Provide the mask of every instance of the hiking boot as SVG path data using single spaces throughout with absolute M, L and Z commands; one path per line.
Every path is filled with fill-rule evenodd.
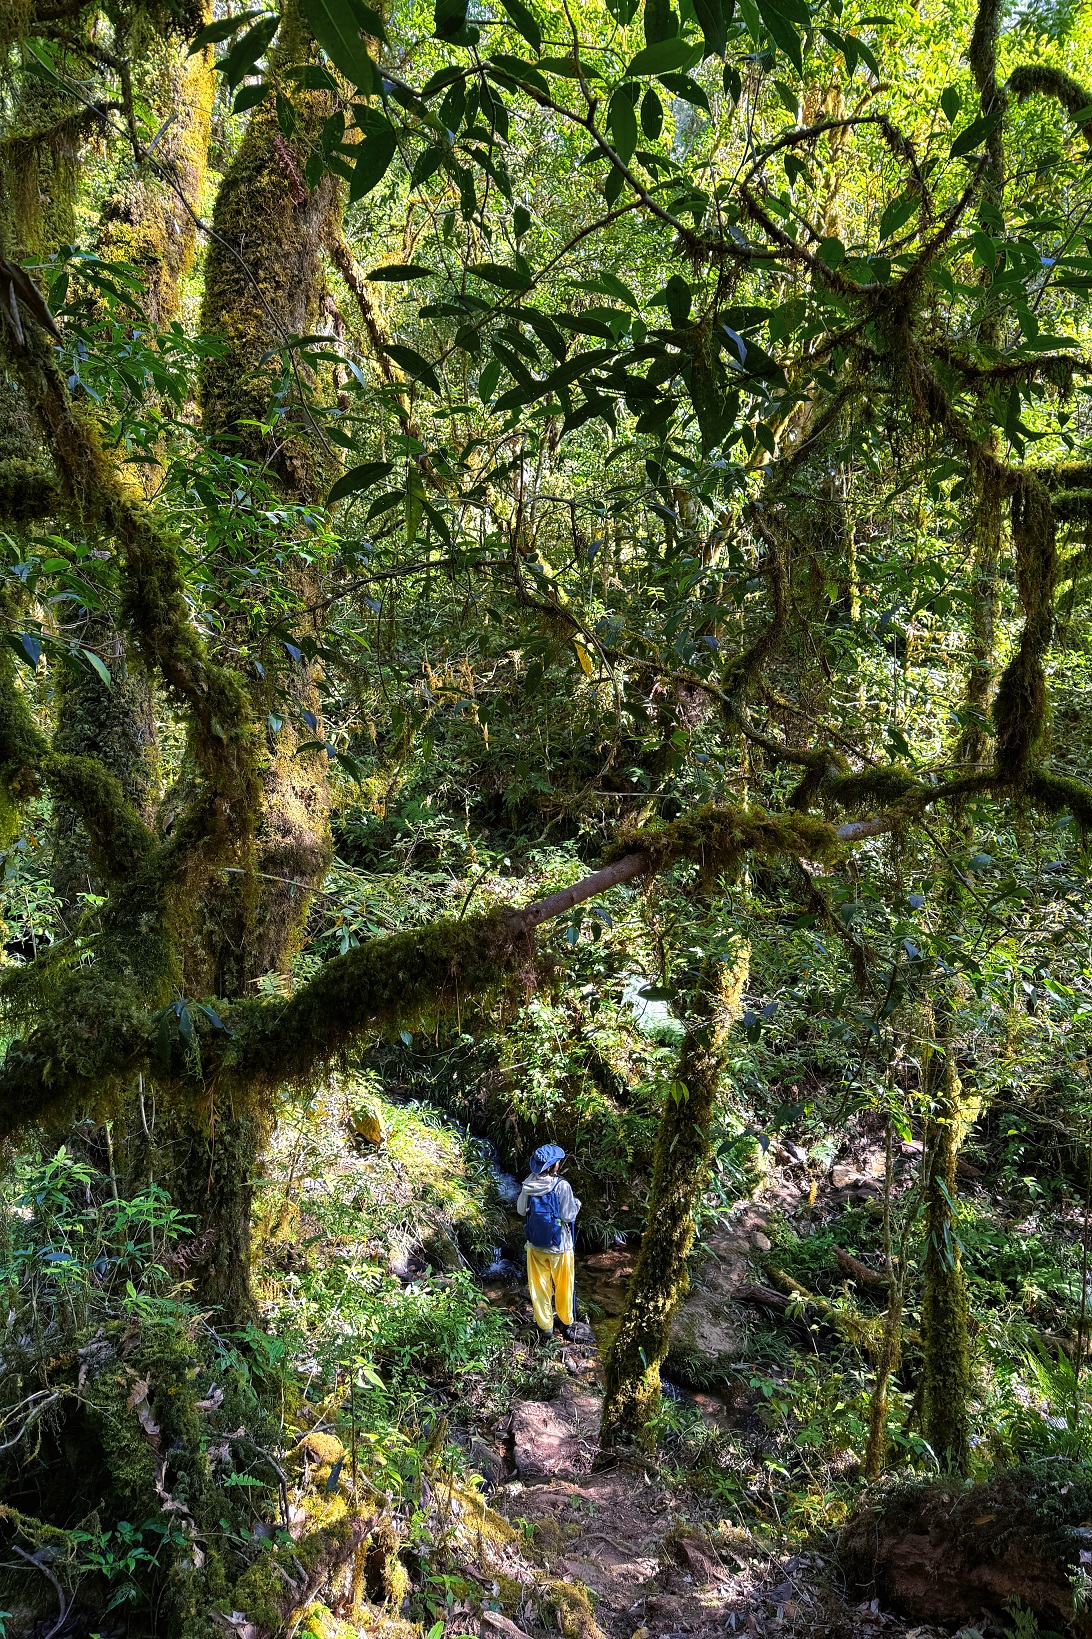
M 554 1342 L 554 1335 L 552 1331 L 545 1331 L 536 1327 L 537 1337 L 537 1345 L 540 1350 L 545 1351 L 552 1349 Z

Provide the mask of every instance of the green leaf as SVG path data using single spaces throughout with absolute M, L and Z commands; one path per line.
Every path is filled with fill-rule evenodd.
M 657 41 L 641 50 L 632 60 L 625 72 L 626 78 L 639 78 L 694 66 L 701 58 L 701 49 L 678 37 Z
M 667 308 L 675 329 L 682 329 L 688 321 L 692 303 L 692 296 L 690 288 L 686 281 L 676 274 L 670 278 L 663 293 L 663 303 Z
M 919 196 L 913 191 L 909 189 L 889 203 L 882 214 L 879 225 L 879 235 L 882 242 L 900 230 L 917 212 L 919 204 Z
M 88 649 L 82 647 L 80 652 L 108 689 L 113 689 L 112 677 L 109 669 L 99 655 Z
M 334 483 L 327 497 L 327 505 L 331 505 L 348 495 L 370 487 L 390 474 L 394 469 L 394 464 L 388 461 L 373 461 L 361 465 L 345 473 Z
M 437 393 L 441 390 L 433 365 L 414 349 L 399 344 L 387 343 L 382 350 L 396 362 L 413 382 L 421 382 Z
M 366 276 L 368 282 L 405 282 L 433 276 L 431 269 L 415 264 L 400 264 L 392 263 L 371 270 Z
M 644 34 L 646 46 L 677 36 L 679 32 L 679 21 L 672 9 L 669 0 L 645 0 L 643 22 Z
M 396 154 L 397 144 L 393 128 L 385 122 L 380 126 L 374 127 L 358 146 L 349 191 L 350 201 L 354 202 L 366 196 L 382 179 Z
M 246 33 L 215 66 L 222 73 L 229 88 L 233 89 L 256 68 L 258 62 L 264 55 L 279 26 L 279 18 L 275 16 L 265 16 Z
M 613 92 L 608 109 L 607 124 L 614 146 L 623 162 L 628 164 L 637 145 L 638 132 L 636 112 L 632 100 L 624 86 Z
M 846 255 L 845 246 L 838 237 L 832 236 L 824 239 L 818 246 L 816 254 L 825 265 L 831 268 L 837 268 L 844 263 Z
M 209 45 L 220 43 L 234 35 L 243 24 L 266 14 L 261 10 L 254 10 L 214 22 L 201 29 L 194 38 L 189 48 L 188 55 L 192 56 Z
M 722 0 L 694 0 L 694 9 L 703 34 L 706 56 L 724 57 L 727 43 L 727 20 Z
M 434 13 L 435 37 L 453 44 L 468 46 L 475 44 L 480 37 L 480 31 L 467 21 L 467 0 L 435 0 Z
M 521 239 L 531 226 L 531 214 L 525 206 L 517 205 L 513 213 L 513 229 L 514 235 L 517 240 Z
M 608 10 L 613 18 L 624 27 L 628 25 L 636 14 L 638 8 L 639 0 L 606 0 Z
M 294 133 L 297 123 L 296 113 L 291 102 L 279 89 L 276 93 L 275 105 L 277 122 L 282 134 L 286 139 L 290 139 Z
M 639 302 L 632 289 L 628 286 L 613 272 L 603 271 L 593 280 L 573 280 L 573 287 L 587 292 L 606 295 L 627 305 L 635 310 L 639 309 Z
M 646 138 L 652 142 L 659 138 L 663 124 L 663 109 L 659 98 L 654 90 L 650 88 L 643 97 L 640 114 L 642 129 Z
M 233 104 L 232 113 L 239 114 L 248 111 L 265 100 L 269 90 L 268 84 L 263 81 L 255 85 L 244 86 L 238 91 Z
M 953 141 L 950 151 L 950 158 L 959 158 L 970 154 L 984 142 L 1001 121 L 1003 110 L 997 109 L 987 114 L 980 115 Z
M 765 27 L 774 43 L 791 61 L 799 74 L 803 75 L 803 51 L 801 34 L 798 25 L 770 0 L 756 0 L 758 12 Z
M 533 280 L 529 275 L 507 265 L 492 263 L 482 263 L 472 266 L 470 271 L 480 278 L 503 289 L 514 291 L 524 291 L 531 288 Z
M 516 29 L 536 53 L 542 48 L 542 33 L 540 25 L 529 7 L 520 0 L 502 0 L 500 1 Z
M 533 65 L 505 53 L 494 53 L 489 60 L 491 69 L 502 78 L 502 84 L 512 79 L 518 84 L 531 87 L 546 96 L 550 96 L 550 87 L 544 75 Z
M 361 36 L 362 31 L 377 39 L 385 40 L 386 36 L 381 17 L 361 0 L 301 0 L 305 16 L 317 42 L 339 71 L 365 95 L 375 90 L 375 72 L 374 65 Z
M 478 380 L 478 393 L 483 404 L 488 404 L 492 398 L 499 380 L 502 366 L 498 359 L 493 358 L 484 367 L 480 373 Z
M 707 96 L 703 89 L 690 75 L 681 73 L 670 73 L 659 76 L 661 83 L 673 94 L 708 113 L 710 110 Z
M 954 124 L 962 106 L 962 96 L 960 91 L 957 87 L 949 86 L 941 93 L 941 107 L 950 124 Z

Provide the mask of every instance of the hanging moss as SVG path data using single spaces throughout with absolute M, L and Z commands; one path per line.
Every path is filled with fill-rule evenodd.
M 1087 524 L 1092 521 L 1092 489 L 1064 489 L 1051 493 L 1051 503 L 1055 519 L 1060 522 Z
M 1014 789 L 1019 788 L 1042 742 L 1046 724 L 1047 692 L 1042 660 L 1051 637 L 1053 617 L 1053 597 L 1057 571 L 1055 525 L 1050 499 L 1040 480 L 1026 475 L 1012 496 L 1012 526 L 1019 590 L 1024 612 L 1024 623 L 1016 651 L 1002 675 L 992 709 L 997 737 L 996 765 L 999 776 Z
M 15 104 L 0 150 L 0 235 L 15 252 L 17 260 L 48 255 L 76 238 L 75 206 L 80 176 L 80 151 L 94 117 L 85 104 L 53 79 L 46 80 L 35 72 L 36 60 L 30 57 L 31 71 L 15 72 Z M 74 80 L 80 77 L 76 61 L 60 46 L 59 67 L 68 67 Z
M 1026 789 L 1028 797 L 1046 812 L 1071 814 L 1084 836 L 1092 834 L 1092 789 L 1086 783 L 1072 777 L 1037 768 L 1027 778 Z
M 444 919 L 422 929 L 373 940 L 327 962 L 317 976 L 288 1002 L 240 1001 L 230 1009 L 228 1020 L 234 1035 L 221 1054 L 222 1073 L 239 1089 L 272 1087 L 283 1081 L 313 1078 L 361 1034 L 412 1029 L 442 1013 L 457 1015 L 475 999 L 526 983 L 534 949 L 527 935 L 516 932 L 504 912 L 459 921 Z
M 1013 70 L 1007 81 L 1007 89 L 1010 95 L 1022 100 L 1034 94 L 1053 98 L 1073 117 L 1092 104 L 1092 96 L 1073 78 L 1054 66 L 1042 63 L 1020 65 Z
M 1092 489 L 1092 464 L 1085 462 L 1060 462 L 1045 466 L 1039 466 L 1028 469 L 1032 476 L 1045 487 L 1052 496 L 1057 492 L 1075 490 L 1080 491 Z

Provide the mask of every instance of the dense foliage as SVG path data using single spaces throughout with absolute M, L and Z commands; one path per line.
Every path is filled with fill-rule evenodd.
M 1088 644 L 1090 569 L 1088 142 L 1092 43 L 1086 7 L 945 0 L 876 17 L 853 0 L 516 0 L 296 1 L 245 13 L 203 0 L 25 0 L 0 19 L 0 807 L 4 866 L 0 1125 L 5 1141 L 0 1387 L 0 1632 L 274 1633 L 333 1608 L 372 1625 L 466 1623 L 486 1603 L 594 1639 L 595 1619 L 477 1496 L 485 1439 L 514 1399 L 548 1394 L 552 1379 L 487 1281 L 514 1242 L 504 1191 L 543 1136 L 568 1149 L 585 1255 L 639 1247 L 624 1315 L 589 1300 L 605 1364 L 604 1454 L 633 1452 L 729 1521 L 822 1541 L 884 1473 L 988 1484 L 1021 1464 L 1087 1462 L 1090 1049 Z M 723 1349 L 684 1342 L 677 1323 L 690 1284 L 750 1197 L 766 1203 L 766 1233 Z M 733 1424 L 660 1392 L 663 1363 L 675 1380 L 749 1405 Z

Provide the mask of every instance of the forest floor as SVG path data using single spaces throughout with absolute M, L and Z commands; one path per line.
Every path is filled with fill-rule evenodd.
M 603 1471 L 593 1468 L 601 1403 L 599 1358 L 594 1345 L 560 1349 L 554 1399 L 518 1402 L 497 1427 L 499 1452 L 514 1477 L 501 1482 L 491 1502 L 511 1520 L 530 1524 L 536 1549 L 551 1575 L 585 1586 L 592 1594 L 598 1625 L 614 1639 L 720 1639 L 732 1633 L 793 1639 L 867 1639 L 882 1634 L 894 1639 L 931 1639 L 952 1630 L 906 1624 L 871 1601 L 860 1602 L 847 1593 L 833 1554 L 772 1551 L 743 1528 L 726 1524 L 698 1491 L 664 1481 L 654 1465 L 626 1459 Z M 481 1633 L 491 1631 L 486 1617 Z
M 700 1491 L 664 1478 L 655 1461 L 621 1460 L 605 1470 L 595 1468 L 602 1397 L 602 1360 L 591 1328 L 582 1342 L 560 1346 L 545 1375 L 554 1392 L 549 1399 L 518 1401 L 494 1429 L 497 1490 L 492 1503 L 513 1522 L 526 1521 L 548 1572 L 590 1590 L 599 1627 L 613 1639 L 723 1639 L 733 1634 L 795 1639 L 939 1639 L 953 1630 L 905 1622 L 873 1601 L 853 1598 L 832 1551 L 778 1551 L 743 1527 L 728 1524 Z M 687 1347 L 724 1343 L 771 1247 L 766 1228 L 772 1214 L 831 1207 L 790 1170 L 771 1172 L 758 1199 L 744 1203 L 730 1222 L 709 1234 L 688 1322 L 677 1331 Z M 620 1313 L 635 1255 L 621 1248 L 581 1259 L 580 1293 L 602 1315 Z M 720 1431 L 750 1415 L 749 1398 L 691 1390 L 684 1398 Z M 835 1205 L 877 1189 L 875 1157 L 864 1152 L 826 1185 Z M 528 1332 L 533 1330 L 529 1303 L 516 1297 L 511 1307 Z M 975 1636 L 1003 1632 L 984 1619 Z M 503 1301 L 503 1288 L 493 1287 L 493 1301 Z
M 603 1352 L 622 1307 L 636 1252 L 622 1245 L 578 1257 L 578 1305 L 593 1324 L 580 1326 L 580 1341 L 541 1351 L 513 1245 L 501 1272 L 476 1277 L 456 1248 L 468 1222 L 473 1227 L 487 1179 L 457 1169 L 460 1140 L 439 1122 L 423 1127 L 417 1113 L 382 1106 L 382 1140 L 359 1151 L 331 1129 L 331 1147 L 315 1160 L 311 1198 L 348 1200 L 352 1211 L 324 1229 L 306 1213 L 295 1229 L 317 1267 L 353 1260 L 365 1219 L 371 1225 L 368 1256 L 385 1260 L 392 1286 L 382 1305 L 415 1304 L 420 1294 L 467 1291 L 468 1315 L 491 1316 L 505 1337 L 486 1393 L 443 1369 L 432 1375 L 452 1435 L 483 1484 L 484 1500 L 516 1529 L 505 1558 L 525 1597 L 475 1601 L 449 1613 L 444 1632 L 507 1639 L 557 1633 L 558 1622 L 536 1593 L 545 1579 L 588 1591 L 599 1632 L 609 1639 L 721 1639 L 734 1634 L 790 1639 L 936 1639 L 959 1632 L 967 1639 L 999 1639 L 1012 1633 L 1011 1618 L 976 1616 L 971 1625 L 936 1627 L 904 1619 L 848 1584 L 836 1554 L 840 1524 L 856 1504 L 861 1453 L 844 1434 L 817 1464 L 812 1524 L 783 1517 L 786 1472 L 760 1384 L 778 1381 L 778 1368 L 762 1364 L 762 1339 L 772 1329 L 790 1355 L 819 1359 L 842 1346 L 829 1322 L 792 1311 L 770 1283 L 784 1261 L 810 1288 L 869 1311 L 884 1299 L 876 1281 L 875 1223 L 882 1210 L 883 1147 L 863 1133 L 848 1135 L 839 1155 L 820 1175 L 788 1146 L 774 1158 L 754 1195 L 706 1229 L 665 1386 L 665 1406 L 708 1437 L 702 1462 L 662 1441 L 648 1453 L 596 1468 Z M 912 1176 L 916 1147 L 906 1143 L 895 1158 L 898 1188 Z M 816 1281 L 801 1250 L 820 1244 L 830 1269 Z M 722 1365 L 704 1384 L 685 1373 L 688 1360 Z M 454 1258 L 447 1275 L 434 1275 L 437 1253 Z M 578 1621 L 576 1639 L 597 1639 Z M 849 1256 L 857 1272 L 834 1261 Z

